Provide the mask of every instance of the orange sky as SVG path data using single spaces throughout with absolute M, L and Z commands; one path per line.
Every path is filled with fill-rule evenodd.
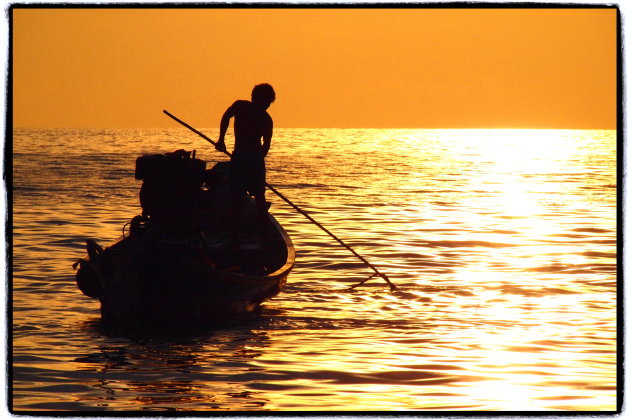
M 165 108 L 196 127 L 218 127 L 220 115 L 236 98 L 248 99 L 253 84 L 267 81 L 276 88 L 277 100 L 269 110 L 277 127 L 526 128 L 616 128 L 616 9 L 163 9 L 56 9 L 12 9 L 13 117 L 15 127 L 172 127 L 176 124 L 160 112 Z

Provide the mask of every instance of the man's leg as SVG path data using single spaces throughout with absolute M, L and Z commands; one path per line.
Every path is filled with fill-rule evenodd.
M 230 219 L 229 217 L 230 237 L 231 242 L 235 247 L 239 241 L 239 219 L 241 203 L 242 198 L 241 194 L 233 190 L 231 196 Z
M 245 167 L 242 156 L 233 155 L 231 161 L 230 173 L 231 181 L 231 196 L 229 224 L 230 232 L 230 244 L 235 247 L 239 244 L 239 221 L 241 206 L 241 202 L 246 193 L 245 184 Z
M 259 236 L 264 243 L 268 238 L 268 211 L 270 207 L 271 203 L 266 201 L 264 189 L 256 195 L 255 194 L 255 199 L 257 211 L 257 224 L 259 232 Z

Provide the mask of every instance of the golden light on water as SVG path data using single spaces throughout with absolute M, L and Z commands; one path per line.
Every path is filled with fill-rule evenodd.
M 369 269 L 295 212 L 275 200 L 271 211 L 290 233 L 301 255 L 285 291 L 266 305 L 262 320 L 175 343 L 104 335 L 89 326 L 98 316 L 98 306 L 79 295 L 71 277 L 70 263 L 82 256 L 85 235 L 105 243 L 119 235 L 122 227 L 137 211 L 137 183 L 129 167 L 140 148 L 149 152 L 169 150 L 178 131 L 110 134 L 127 156 L 113 154 L 96 162 L 86 174 L 99 173 L 99 184 L 90 179 L 89 200 L 65 202 L 70 192 L 43 210 L 34 205 L 40 196 L 19 201 L 15 242 L 19 249 L 16 305 L 19 323 L 14 352 L 26 355 L 15 363 L 22 406 L 101 407 L 111 410 L 175 408 L 179 409 L 314 410 L 611 410 L 616 399 L 615 266 L 615 132 L 537 130 L 278 130 L 268 163 L 271 182 L 387 274 L 400 289 L 390 293 L 382 280 L 373 277 L 365 286 L 349 292 L 344 289 L 370 275 Z M 26 169 L 43 167 L 33 158 L 19 165 L 18 179 L 32 176 L 32 184 L 46 182 L 45 189 L 87 190 L 83 177 L 63 184 L 52 175 L 41 177 Z M 77 386 L 78 395 L 57 397 L 54 387 L 61 379 Z M 187 138 L 180 142 L 210 161 L 216 154 Z M 100 157 L 98 142 L 80 139 L 80 152 Z M 30 140 L 16 144 L 18 156 L 31 148 Z M 322 166 L 323 149 L 311 147 L 318 141 L 331 150 Z M 78 225 L 72 233 L 62 214 Z

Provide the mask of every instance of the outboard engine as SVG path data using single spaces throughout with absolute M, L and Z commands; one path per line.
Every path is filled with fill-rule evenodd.
M 140 203 L 142 207 L 142 217 L 180 216 L 189 214 L 201 192 L 201 187 L 204 181 L 206 162 L 195 158 L 195 150 L 191 153 L 184 150 L 178 150 L 172 153 L 143 155 L 136 159 L 135 178 L 144 181 L 140 190 Z

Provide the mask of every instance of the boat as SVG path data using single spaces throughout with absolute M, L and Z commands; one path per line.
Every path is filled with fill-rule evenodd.
M 230 227 L 233 207 L 229 178 L 230 171 L 229 162 L 219 162 L 207 171 L 207 162 L 196 158 L 195 151 L 178 150 L 170 153 L 139 156 L 136 161 L 135 178 L 143 181 L 139 196 L 142 212 L 123 227 L 123 236 L 108 246 L 102 247 L 92 240 L 86 240 L 87 256 L 75 262 L 77 287 L 88 297 L 100 299 L 101 321 L 108 325 L 198 325 L 234 319 L 257 311 L 264 302 L 281 292 L 294 265 L 295 249 L 289 235 L 269 212 L 259 212 L 252 197 L 243 197 L 238 218 L 238 244 L 232 241 L 234 229 Z

